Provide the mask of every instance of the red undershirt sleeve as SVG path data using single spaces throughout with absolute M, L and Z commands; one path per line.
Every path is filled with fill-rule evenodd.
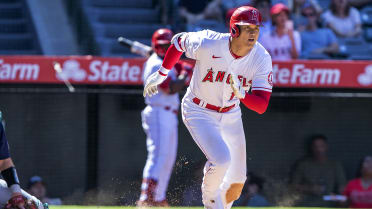
M 173 43 L 168 49 L 165 55 L 162 65 L 165 68 L 169 70 L 173 68 L 174 66 L 179 60 L 183 53 L 183 52 L 178 51 L 176 47 L 175 47 Z
M 266 110 L 270 100 L 271 92 L 269 92 L 261 90 L 252 90 L 252 94 L 246 94 L 245 98 L 241 99 L 240 101 L 248 108 L 260 114 L 263 114 Z

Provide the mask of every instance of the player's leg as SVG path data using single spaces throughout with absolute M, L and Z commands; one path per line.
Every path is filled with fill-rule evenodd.
M 167 117 L 160 123 L 166 123 L 161 125 L 162 129 L 167 129 L 169 132 L 162 138 L 160 148 L 161 152 L 164 157 L 163 166 L 159 165 L 160 172 L 158 178 L 158 184 L 156 188 L 155 197 L 155 201 L 157 201 L 161 204 L 159 206 L 167 206 L 166 198 L 166 194 L 168 185 L 176 158 L 177 153 L 178 135 L 178 120 L 177 115 L 170 111 L 165 110 L 166 114 L 163 115 Z
M 174 117 L 173 113 L 160 107 L 152 107 L 148 106 L 142 113 L 142 124 L 147 136 L 146 142 L 148 154 L 146 164 L 143 173 L 143 181 L 141 187 L 141 193 L 139 205 L 155 205 L 159 202 L 165 200 L 166 186 L 164 186 L 169 179 L 166 175 L 164 179 L 163 173 L 169 160 L 171 161 L 174 159 L 168 159 L 168 145 L 172 139 L 173 126 L 170 126 L 171 122 L 169 118 Z M 170 176 L 170 171 L 168 171 Z
M 227 209 L 231 208 L 233 202 L 239 198 L 246 179 L 247 168 L 246 167 L 246 144 L 245 137 L 241 115 L 240 109 L 237 108 L 231 112 L 224 114 L 222 120 L 223 127 L 222 135 L 229 148 L 231 152 L 231 162 L 229 167 L 223 180 L 221 187 L 221 191 L 224 201 L 226 201 L 226 205 Z
M 156 188 L 157 180 L 152 178 L 150 175 L 150 170 L 153 170 L 155 153 L 155 144 L 157 143 L 155 139 L 159 138 L 158 133 L 160 128 L 156 122 L 156 118 L 159 113 L 157 109 L 150 107 L 152 106 L 148 106 L 141 112 L 142 122 L 142 126 L 146 134 L 147 158 L 143 172 L 143 178 L 141 186 L 141 193 L 140 198 L 137 204 L 141 205 L 146 204 L 147 201 L 153 201 L 154 197 L 154 189 Z
M 218 124 L 220 114 L 202 110 L 198 107 L 192 106 L 196 104 L 184 102 L 182 106 L 182 112 L 183 120 L 191 135 L 196 143 L 208 159 L 204 169 L 204 175 L 202 187 L 203 199 L 203 204 L 208 208 L 223 208 L 222 204 L 218 200 L 219 188 L 230 162 L 230 154 L 227 146 L 222 138 L 220 132 L 220 128 Z

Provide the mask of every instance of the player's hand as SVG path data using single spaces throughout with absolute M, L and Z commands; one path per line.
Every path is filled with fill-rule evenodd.
M 4 208 L 7 209 L 25 209 L 27 200 L 21 193 L 14 193 L 10 199 L 9 199 L 7 204 L 6 204 Z
M 28 199 L 20 193 L 17 193 L 13 194 L 12 198 L 8 200 L 7 204 L 5 205 L 4 209 L 36 209 L 40 208 L 37 206 L 37 204 L 34 199 L 30 198 L 31 199 Z M 44 207 L 42 208 L 47 209 L 48 209 L 48 206 Z M 35 199 L 37 200 L 36 197 Z M 40 204 L 41 206 L 41 201 Z
M 241 83 L 237 76 L 233 73 L 231 73 L 230 78 L 230 85 L 233 91 L 235 96 L 240 99 L 241 99 L 245 98 L 246 90 L 243 88 Z
M 167 75 L 164 75 L 166 76 L 160 74 L 159 71 L 152 73 L 147 79 L 146 78 L 145 85 L 143 95 L 145 98 L 147 94 L 150 97 L 158 93 L 157 85 L 161 84 L 165 79 L 166 81 Z

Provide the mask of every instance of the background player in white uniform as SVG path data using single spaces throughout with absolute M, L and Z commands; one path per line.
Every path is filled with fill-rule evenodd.
M 178 122 L 179 96 L 177 92 L 184 88 L 187 76 L 187 72 L 184 66 L 187 66 L 186 63 L 179 63 L 174 67 L 178 69 L 172 71 L 169 75 L 168 79 L 163 82 L 160 86 L 160 91 L 158 95 L 150 98 L 145 98 L 146 107 L 142 112 L 142 125 L 147 137 L 146 141 L 148 154 L 146 164 L 143 173 L 143 180 L 141 188 L 141 193 L 140 200 L 136 203 L 140 206 L 167 206 L 166 196 L 166 192 L 169 180 L 176 157 L 178 137 Z M 171 43 L 173 33 L 167 29 L 159 29 L 153 34 L 152 41 L 152 45 L 154 52 L 145 63 L 144 70 L 144 80 L 159 69 L 163 61 L 164 56 Z
M 261 20 L 261 16 L 258 10 L 252 7 L 244 6 L 235 10 L 230 20 L 230 34 L 223 34 L 208 30 L 198 32 L 184 33 L 175 35 L 165 57 L 161 68 L 147 79 L 144 91 L 144 96 L 157 94 L 157 86 L 165 80 L 169 71 L 184 51 L 189 58 L 195 59 L 196 63 L 190 85 L 182 101 L 182 114 L 184 122 L 194 140 L 208 159 L 204 169 L 204 175 L 202 187 L 204 207 L 210 209 L 231 208 L 234 200 L 238 199 L 246 179 L 246 151 L 245 136 L 241 118 L 240 101 L 247 107 L 261 114 L 266 111 L 272 90 L 272 62 L 269 54 L 262 45 L 257 42 Z M 252 93 L 246 93 L 252 86 Z

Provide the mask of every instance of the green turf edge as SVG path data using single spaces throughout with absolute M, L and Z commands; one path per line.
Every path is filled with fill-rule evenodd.
M 50 209 L 137 209 L 139 208 L 128 206 L 81 206 L 69 205 L 67 206 L 49 206 Z M 249 207 L 249 209 L 293 209 L 295 207 L 259 207 L 253 208 L 255 207 Z M 184 209 L 188 208 L 199 209 L 203 209 L 203 207 L 169 207 L 164 209 Z M 317 208 L 313 207 L 309 208 L 300 207 L 296 207 L 296 209 L 328 209 L 326 208 Z M 247 207 L 234 207 L 232 208 L 241 209 L 248 209 Z M 157 209 L 160 209 L 160 207 L 157 208 Z M 155 206 L 154 209 L 156 209 L 156 208 Z

